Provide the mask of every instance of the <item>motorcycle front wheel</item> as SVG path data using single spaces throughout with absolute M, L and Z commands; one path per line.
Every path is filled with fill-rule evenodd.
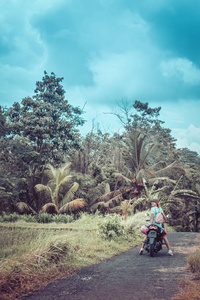
M 154 243 L 152 244 L 150 244 L 150 256 L 153 257 L 154 253 Z

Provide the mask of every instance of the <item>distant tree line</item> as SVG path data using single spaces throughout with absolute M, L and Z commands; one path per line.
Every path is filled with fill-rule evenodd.
M 65 98 L 65 92 L 61 83 L 63 78 L 56 77 L 52 72 L 50 76 L 45 71 L 42 80 L 37 82 L 33 97 L 26 97 L 19 103 L 15 103 L 8 109 L 0 108 L 0 204 L 0 212 L 11 213 L 15 211 L 37 213 L 44 211 L 55 213 L 76 213 L 83 209 L 92 214 L 98 210 L 102 213 L 127 213 L 127 207 L 133 213 L 139 210 L 144 210 L 150 207 L 151 198 L 159 198 L 165 211 L 170 215 L 170 222 L 179 230 L 199 230 L 198 226 L 200 190 L 200 158 L 197 153 L 186 148 L 182 149 L 176 149 L 176 141 L 171 134 L 171 130 L 163 127 L 164 122 L 158 119 L 161 107 L 150 108 L 148 103 L 143 103 L 136 100 L 129 109 L 124 103 L 119 114 L 115 114 L 123 125 L 124 129 L 122 133 L 109 134 L 93 130 L 83 137 L 79 131 L 79 127 L 84 125 L 83 112 L 79 107 L 72 106 Z

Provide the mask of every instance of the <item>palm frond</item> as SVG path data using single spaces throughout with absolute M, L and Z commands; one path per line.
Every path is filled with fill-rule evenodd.
M 136 175 L 136 179 L 137 183 L 143 183 L 145 178 L 148 182 L 150 177 L 151 178 L 155 177 L 155 171 L 152 169 L 150 168 L 146 169 L 148 168 L 144 169 L 139 170 L 139 171 Z
M 157 188 L 156 185 L 159 181 L 157 181 L 159 180 L 155 181 L 150 189 L 147 188 L 146 184 L 144 184 L 144 187 L 147 199 L 147 202 L 151 202 L 153 198 L 155 198 L 160 199 L 160 195 L 161 195 L 163 191 L 167 189 L 167 186 L 164 186 L 160 188 Z
M 149 184 L 152 185 L 156 183 L 157 182 L 161 182 L 166 181 L 168 183 L 176 184 L 176 180 L 171 179 L 168 177 L 156 177 L 154 178 L 150 178 L 148 181 Z
M 200 184 L 196 183 L 195 187 L 199 195 L 200 195 Z
M 71 164 L 70 162 L 66 162 L 63 166 L 61 166 L 62 171 L 66 173 L 67 171 L 67 174 L 70 170 Z
M 74 197 L 75 192 L 78 190 L 79 186 L 80 185 L 76 182 L 75 181 L 73 185 L 64 196 L 62 200 L 60 201 L 60 205 L 62 206 L 66 204 L 71 201 Z
M 53 203 L 48 203 L 44 205 L 41 210 L 43 213 L 56 214 L 60 213 L 59 212 L 57 206 Z
M 196 199 L 200 199 L 199 195 L 195 192 L 191 190 L 185 189 L 180 189 L 182 190 L 177 190 L 171 193 L 171 196 L 175 196 L 176 198 L 176 196 L 180 197 L 180 196 L 184 197 L 188 197 Z
M 106 183 L 105 190 L 105 194 L 110 193 L 110 187 L 109 183 Z
M 93 213 L 94 213 L 98 210 L 100 211 L 104 211 L 108 210 L 108 201 L 107 203 L 103 202 L 98 202 L 96 203 L 90 207 L 90 211 Z
M 180 163 L 181 162 L 174 161 L 174 162 L 161 169 L 156 172 L 156 176 L 159 177 L 172 177 L 173 173 L 174 174 L 177 176 L 178 174 L 182 175 L 185 174 L 186 170 Z
M 123 198 L 122 194 L 120 194 L 112 198 L 107 202 L 107 206 L 110 208 L 115 208 L 113 207 L 118 206 L 120 205 Z
M 53 201 L 52 192 L 51 188 L 42 184 L 38 184 L 36 185 L 35 185 L 34 189 L 36 194 L 38 198 L 42 200 L 43 203 L 47 202 L 51 202 Z
M 130 183 L 131 181 L 132 180 L 120 173 L 114 173 L 114 176 L 119 177 L 123 179 L 127 182 Z
M 145 196 L 137 199 L 136 198 L 132 199 L 131 198 L 133 205 L 132 203 L 131 207 L 134 208 L 141 204 L 145 201 L 147 201 L 147 199 Z
M 59 186 L 59 187 L 65 183 L 69 182 L 73 177 L 72 175 L 68 175 L 66 176 L 61 176 L 58 184 Z
M 115 190 L 117 191 L 113 191 L 105 194 L 101 196 L 96 199 L 91 204 L 97 203 L 100 202 L 105 202 L 105 203 L 109 201 L 111 199 L 117 196 L 122 194 L 123 193 L 119 190 Z
M 155 148 L 156 144 L 150 144 L 148 149 L 145 154 L 143 160 L 140 165 L 140 169 L 143 169 L 146 164 L 147 159 L 154 148 Z
M 108 210 L 109 213 L 112 213 L 123 214 L 121 205 L 119 206 L 115 206 L 115 207 Z
M 26 203 L 24 202 L 18 202 L 15 206 L 16 212 L 19 214 L 33 214 L 33 215 L 37 213 Z
M 59 193 L 59 192 L 61 185 L 65 185 L 63 184 L 69 182 L 72 177 L 71 175 L 63 176 L 65 175 L 59 175 L 61 174 L 57 171 L 58 173 L 56 186 L 55 191 L 55 193 L 57 201 L 58 203 Z
M 52 177 L 55 178 L 56 176 L 56 170 L 51 164 L 47 164 L 46 168 L 46 172 L 51 179 Z
M 59 192 L 61 185 L 62 185 L 71 180 L 73 176 L 71 175 L 69 175 L 70 169 L 70 165 L 72 164 L 67 162 L 59 168 L 55 168 L 50 164 L 47 165 L 47 169 L 51 175 L 51 180 L 49 180 L 48 185 L 51 185 L 54 179 L 55 185 L 55 192 L 56 202 L 58 205 L 59 201 Z
M 61 178 L 62 177 L 64 173 L 65 175 L 69 173 L 70 169 L 70 165 L 71 165 L 70 163 L 66 163 L 59 168 L 54 168 L 51 164 L 47 164 L 47 165 L 46 169 L 49 175 L 51 175 L 52 178 L 52 175 L 55 179 L 58 175 L 59 174 L 61 174 Z M 49 171 L 51 172 L 48 172 Z
M 57 169 L 57 180 L 58 184 L 61 184 L 65 178 L 66 178 L 70 175 L 66 175 L 69 174 L 70 170 L 70 165 L 71 164 L 67 163 L 61 167 Z
M 171 197 L 171 195 L 169 199 L 168 199 L 166 204 L 168 205 L 169 204 L 173 204 L 177 205 L 178 204 L 182 204 L 183 202 L 183 198 L 175 197 Z M 177 209 L 181 209 L 180 208 L 178 205 L 179 208 Z
M 77 199 L 76 199 L 62 206 L 59 211 L 61 213 L 74 213 L 79 211 L 86 206 L 87 206 L 87 203 L 83 200 L 85 199 L 79 198 Z

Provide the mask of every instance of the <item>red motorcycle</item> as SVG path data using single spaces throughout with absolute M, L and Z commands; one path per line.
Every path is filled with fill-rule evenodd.
M 145 241 L 145 245 L 144 248 L 150 255 L 152 257 L 156 254 L 162 249 L 162 245 L 165 244 L 162 237 L 163 235 L 163 233 L 161 233 L 161 229 L 158 227 L 154 225 L 150 225 L 152 226 L 144 226 L 141 229 L 142 232 L 147 235 L 147 237 Z

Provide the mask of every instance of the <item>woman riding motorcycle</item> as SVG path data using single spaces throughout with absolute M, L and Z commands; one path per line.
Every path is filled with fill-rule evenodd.
M 153 199 L 151 203 L 152 207 L 151 208 L 151 218 L 149 223 L 150 227 L 152 225 L 156 225 L 160 230 L 162 234 L 162 238 L 163 238 L 168 249 L 168 254 L 172 256 L 173 254 L 172 250 L 171 250 L 169 242 L 166 236 L 167 232 L 163 227 L 161 223 L 156 223 L 155 220 L 157 213 L 161 213 L 166 223 L 167 221 L 167 219 L 161 207 L 160 208 L 159 200 L 155 199 Z M 147 236 L 145 236 L 139 253 L 141 256 L 143 253 L 144 247 Z M 159 211 L 158 209 L 159 207 Z

